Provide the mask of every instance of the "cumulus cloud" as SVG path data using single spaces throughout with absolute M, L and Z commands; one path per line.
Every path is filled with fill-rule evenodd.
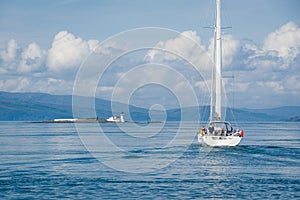
M 112 97 L 114 101 L 126 103 L 130 102 L 143 107 L 150 107 L 155 104 L 164 102 L 164 105 L 169 108 L 177 105 L 177 101 L 174 101 L 174 97 L 178 98 L 178 99 L 183 105 L 196 106 L 193 96 L 196 89 L 192 89 L 193 87 L 190 80 L 181 73 L 175 69 L 169 66 L 160 64 L 148 63 L 150 64 L 141 65 L 132 69 L 125 73 L 119 78 L 118 82 L 114 85 Z M 137 93 L 141 96 L 144 97 L 148 100 L 137 98 L 132 98 L 130 97 Z M 174 95 L 171 99 L 165 99 L 167 95 L 167 90 Z M 162 101 L 163 98 L 166 101 Z
M 15 39 L 12 39 L 8 41 L 6 49 L 0 50 L 0 72 L 2 75 L 0 82 L 0 90 L 13 92 L 18 91 L 45 92 L 52 93 L 67 93 L 71 94 L 74 80 L 69 78 L 71 76 L 62 75 L 64 70 L 71 70 L 75 73 L 78 68 L 85 57 L 100 45 L 98 40 L 84 40 L 66 31 L 61 31 L 55 35 L 50 49 L 46 50 L 40 47 L 38 43 L 33 42 L 24 47 L 20 47 Z
M 15 39 L 11 39 L 7 44 L 7 49 L 5 50 L 0 51 L 0 73 L 4 74 L 8 73 L 12 74 L 25 73 L 37 71 L 43 64 L 44 66 L 44 60 L 46 53 L 46 51 L 40 48 L 38 44 L 34 42 L 30 44 L 24 49 L 23 49 L 18 45 L 16 40 Z
M 268 106 L 269 102 L 283 104 L 287 101 L 300 102 L 300 75 L 299 71 L 300 53 L 300 28 L 295 22 L 288 22 L 266 36 L 261 46 L 250 40 L 237 41 L 232 35 L 223 35 L 223 69 L 225 74 L 235 74 L 234 80 L 223 80 L 230 86 L 226 88 L 229 94 L 235 93 L 238 97 L 237 106 Z M 67 31 L 61 31 L 55 35 L 50 49 L 46 50 L 40 47 L 38 43 L 34 42 L 23 48 L 19 46 L 15 39 L 9 40 L 6 48 L 0 50 L 0 72 L 2 76 L 0 83 L 0 90 L 11 91 L 33 91 L 55 93 L 71 93 L 74 79 L 69 75 L 70 70 L 75 73 L 82 62 L 91 52 L 112 56 L 125 45 L 117 43 L 99 47 L 99 40 L 85 40 Z M 115 88 L 117 81 L 134 66 L 152 63 L 157 63 L 172 67 L 186 78 L 190 84 L 194 84 L 195 90 L 203 92 L 207 91 L 206 87 L 210 82 L 205 82 L 196 76 L 197 71 L 187 63 L 183 63 L 185 58 L 199 71 L 208 74 L 206 78 L 210 81 L 210 76 L 213 41 L 206 47 L 201 43 L 201 37 L 194 31 L 189 30 L 181 33 L 174 38 L 158 42 L 154 49 L 145 52 L 144 60 L 131 60 L 136 56 L 120 58 L 107 70 L 104 78 L 99 86 L 97 95 L 104 95 L 109 98 L 112 91 L 122 93 L 132 84 L 142 84 L 154 77 L 160 80 L 169 81 L 174 87 L 174 91 L 184 91 L 185 86 L 182 82 L 175 79 L 163 71 L 151 71 L 146 70 L 131 76 L 131 79 Z M 91 69 L 89 73 L 93 73 L 96 69 Z M 87 80 L 87 89 L 91 81 Z M 93 68 L 99 66 L 92 63 Z M 164 93 L 157 96 L 163 97 Z
M 236 77 L 234 86 L 240 97 L 244 98 L 242 102 L 246 104 L 251 104 L 258 107 L 263 106 L 277 105 L 290 102 L 295 102 L 300 100 L 299 97 L 300 86 L 299 82 L 300 78 L 299 70 L 300 52 L 300 28 L 293 22 L 289 22 L 268 35 L 265 39 L 261 47 L 248 40 L 242 42 L 233 62 L 235 66 L 234 65 L 235 74 L 239 74 Z
M 69 69 L 77 69 L 85 58 L 87 57 L 92 50 L 96 48 L 98 44 L 98 40 L 92 40 L 86 41 L 81 38 L 74 35 L 66 31 L 61 31 L 55 36 L 51 47 L 48 52 L 47 61 L 47 67 L 52 71 L 58 72 Z
M 89 40 L 87 41 L 89 48 L 89 49 L 91 52 L 96 50 L 99 46 L 99 42 L 100 41 L 96 40 L 91 39 L 93 40 Z
M 266 38 L 264 42 L 263 50 L 266 51 L 275 51 L 278 55 L 279 56 L 286 59 L 293 59 L 299 54 L 300 50 L 300 28 L 293 22 L 289 22 L 281 27 L 277 30 L 269 34 Z
M 232 64 L 234 56 L 236 55 L 240 47 L 240 42 L 237 40 L 231 35 L 223 35 L 222 44 L 222 63 L 223 67 L 226 67 Z M 210 41 L 210 44 L 208 49 L 208 53 L 213 57 L 214 41 L 212 38 Z
M 300 75 L 298 74 L 293 75 L 288 76 L 288 78 L 283 81 L 285 90 L 287 94 L 290 93 L 297 96 L 300 96 Z
M 162 50 L 151 50 L 148 53 L 146 57 L 147 61 L 152 61 L 158 62 L 174 60 L 178 60 L 182 59 L 179 55 L 183 57 L 192 63 L 198 66 L 202 66 L 200 70 L 210 70 L 212 66 L 207 63 L 211 63 L 213 57 L 214 41 L 215 40 L 211 39 L 208 49 L 206 50 L 205 46 L 201 44 L 201 39 L 195 31 L 184 31 L 176 38 L 165 41 L 160 41 L 156 46 L 156 48 L 163 49 Z M 235 39 L 232 35 L 223 35 L 223 41 L 222 45 L 223 49 L 223 64 L 225 67 L 231 64 L 235 55 L 236 55 L 240 47 L 239 41 Z M 175 55 L 168 52 L 173 52 L 179 54 Z M 161 51 L 164 50 L 169 51 L 165 52 Z
M 0 90 L 5 91 L 15 92 L 24 91 L 28 91 L 28 87 L 29 87 L 31 82 L 29 78 L 27 77 L 19 77 L 15 78 L 9 78 L 1 80 L 0 81 Z
M 34 79 L 33 82 L 35 83 L 32 89 L 33 91 L 38 92 L 44 92 L 52 94 L 70 94 L 72 93 L 73 85 L 73 81 L 71 80 L 66 80 L 57 78 L 49 77 L 48 78 L 40 79 Z
M 261 101 L 265 101 L 269 98 L 276 99 L 283 104 L 284 95 L 299 95 L 299 82 L 300 78 L 299 69 L 300 51 L 300 28 L 293 22 L 289 22 L 268 35 L 261 46 L 257 45 L 253 41 L 249 40 L 238 41 L 231 35 L 223 35 L 223 40 L 222 44 L 223 50 L 223 70 L 225 74 L 234 74 L 234 80 L 230 80 L 224 79 L 224 83 L 230 88 L 226 88 L 230 95 L 233 93 L 237 94 L 244 100 L 237 106 L 247 105 L 258 106 L 262 106 Z M 200 56 L 208 53 L 212 59 L 213 55 L 213 39 L 211 39 L 207 51 L 201 43 L 200 37 L 193 31 L 185 31 L 175 38 L 165 41 L 160 42 L 155 46 L 159 49 L 163 49 L 168 50 L 165 52 L 155 49 L 148 51 L 146 59 L 148 62 L 165 63 L 174 66 L 174 62 L 178 62 L 181 58 L 173 54 L 167 52 L 170 51 L 182 56 L 194 64 L 201 66 L 204 58 Z M 203 82 L 196 81 L 194 86 L 204 88 Z M 191 41 L 198 43 L 202 47 L 197 49 L 195 43 Z M 211 70 L 211 65 L 207 65 L 207 70 Z M 205 68 L 199 68 L 202 73 Z M 188 78 L 192 79 L 193 75 Z
M 157 44 L 154 49 L 150 50 L 146 55 L 145 60 L 149 62 L 158 62 L 160 63 L 172 61 L 177 61 L 185 59 L 194 65 L 204 70 L 208 70 L 210 66 L 210 59 L 205 49 L 205 45 L 201 45 L 201 39 L 195 31 L 185 31 L 179 34 L 177 38 L 170 39 L 166 41 L 162 41 Z
M 0 51 L 1 67 L 1 69 L 2 73 L 15 69 L 17 61 L 19 46 L 16 41 L 15 39 L 10 39 L 7 45 L 7 49 L 5 50 Z
M 294 22 L 289 22 L 278 29 L 271 33 L 267 36 L 261 49 L 257 48 L 252 52 L 252 55 L 247 58 L 250 65 L 254 65 L 256 69 L 262 69 L 266 71 L 270 71 L 275 72 L 280 71 L 285 72 L 293 66 L 300 54 L 300 29 Z
M 0 52 L 1 59 L 5 62 L 10 63 L 8 62 L 12 62 L 14 61 L 16 57 L 17 51 L 19 48 L 19 47 L 15 39 L 11 39 L 8 43 L 7 48 L 7 50 L 4 50 Z
M 34 42 L 34 43 L 29 44 L 27 48 L 23 51 L 21 55 L 21 60 L 18 69 L 19 72 L 30 72 L 35 71 L 40 68 L 44 61 L 44 58 L 46 54 L 46 51 L 41 49 L 38 44 Z
M 40 92 L 54 94 L 72 94 L 73 85 L 73 81 L 67 81 L 62 79 L 52 78 L 51 77 L 38 78 L 22 76 L 23 77 L 8 77 L 4 79 L 0 80 L 0 91 L 19 92 Z

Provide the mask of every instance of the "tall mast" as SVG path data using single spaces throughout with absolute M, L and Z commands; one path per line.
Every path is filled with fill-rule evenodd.
M 221 12 L 220 14 L 221 9 L 220 0 L 216 0 L 216 15 L 215 34 L 215 83 L 215 96 L 216 94 L 215 101 L 215 119 L 217 120 L 221 120 L 222 116 L 222 46 L 221 27 Z

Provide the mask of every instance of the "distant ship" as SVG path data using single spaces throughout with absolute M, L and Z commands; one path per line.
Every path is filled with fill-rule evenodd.
M 123 112 L 119 115 L 121 116 L 115 116 L 115 115 L 110 117 L 106 119 L 100 118 L 72 118 L 66 119 L 68 118 L 62 119 L 58 119 L 42 121 L 44 123 L 124 123 L 125 121 L 124 114 Z
M 112 116 L 105 120 L 108 122 L 120 123 L 124 123 L 125 121 L 124 117 L 124 113 L 123 112 L 119 115 L 121 116 Z

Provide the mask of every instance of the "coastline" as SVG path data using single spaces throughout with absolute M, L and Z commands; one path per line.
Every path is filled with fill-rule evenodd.
M 58 119 L 50 120 L 36 121 L 31 123 L 112 123 L 106 120 L 107 119 L 97 118 L 75 118 L 73 119 Z

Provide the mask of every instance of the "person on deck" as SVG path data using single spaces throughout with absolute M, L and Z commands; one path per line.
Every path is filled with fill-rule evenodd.
M 209 130 L 209 134 L 213 134 L 214 132 L 214 128 L 212 124 L 211 123 L 208 129 Z

